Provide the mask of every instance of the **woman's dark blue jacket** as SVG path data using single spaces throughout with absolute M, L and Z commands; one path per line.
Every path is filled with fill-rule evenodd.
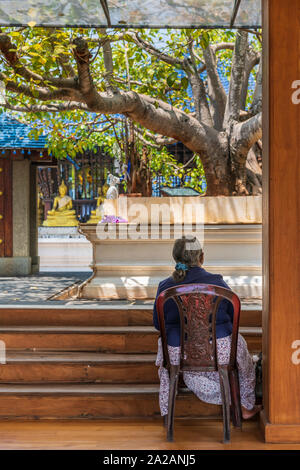
M 156 299 L 161 292 L 170 287 L 183 284 L 198 283 L 210 284 L 230 289 L 221 275 L 209 273 L 203 268 L 195 266 L 190 268 L 187 272 L 184 281 L 177 283 L 170 277 L 160 282 L 158 288 Z M 171 299 L 169 299 L 164 306 L 166 331 L 168 344 L 172 346 L 180 346 L 180 322 L 179 313 L 175 302 Z M 225 299 L 220 304 L 218 309 L 216 321 L 216 337 L 221 338 L 230 335 L 232 332 L 233 316 L 233 307 L 231 303 Z M 153 323 L 156 329 L 159 330 L 159 326 L 155 300 L 153 312 Z

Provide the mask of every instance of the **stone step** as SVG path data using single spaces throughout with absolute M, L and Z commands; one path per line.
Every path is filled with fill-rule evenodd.
M 112 353 L 155 353 L 157 349 L 158 332 L 151 326 L 96 327 L 92 326 L 87 327 L 77 326 L 8 326 L 6 327 L 0 326 L 0 340 L 4 341 L 6 346 L 7 350 L 41 350 L 64 351 L 94 351 Z M 240 332 L 245 338 L 248 344 L 249 350 L 253 352 L 261 350 L 262 330 L 260 327 L 241 327 Z
M 160 417 L 158 394 L 158 385 L 120 385 L 76 384 L 45 384 L 41 385 L 35 384 L 24 385 L 0 384 L 0 419 L 78 419 L 82 418 L 89 419 L 103 419 L 137 417 Z M 176 402 L 175 417 L 209 417 L 213 418 L 221 417 L 221 406 L 201 402 L 195 395 L 184 388 L 178 395 Z
M 110 383 L 135 384 L 155 384 L 159 382 L 158 373 L 158 369 L 155 365 L 156 354 L 104 354 L 92 352 L 70 352 L 54 353 L 50 351 L 45 353 L 30 351 L 9 351 L 6 356 L 6 364 L 0 367 L 0 383 L 59 383 L 63 382 L 112 384 Z
M 152 315 L 153 303 L 135 304 L 127 302 L 104 302 L 99 305 L 95 303 L 87 305 L 83 300 L 81 305 L 74 306 L 66 305 L 53 305 L 55 302 L 35 306 L 25 305 L 21 307 L 11 305 L 3 306 L 0 305 L 0 326 L 7 326 L 5 325 L 18 326 L 29 325 L 36 326 L 66 326 L 70 325 L 75 326 L 152 326 Z M 242 303 L 242 308 L 240 322 L 240 326 L 247 326 L 260 327 L 262 324 L 262 310 L 259 304 Z

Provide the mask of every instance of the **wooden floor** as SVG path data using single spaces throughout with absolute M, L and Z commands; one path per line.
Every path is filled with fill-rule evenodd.
M 175 443 L 167 443 L 165 439 L 165 433 L 161 420 L 157 420 L 79 421 L 40 421 L 36 422 L 4 421 L 0 422 L 0 450 L 7 450 L 53 450 L 58 449 L 101 450 L 161 450 L 252 450 L 300 450 L 300 444 L 264 444 L 258 421 L 244 422 L 242 432 L 233 428 L 231 444 L 225 445 L 221 442 L 222 436 L 222 422 L 214 420 L 181 420 L 177 419 L 175 425 Z

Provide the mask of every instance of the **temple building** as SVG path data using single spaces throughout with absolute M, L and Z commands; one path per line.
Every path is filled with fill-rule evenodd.
M 29 135 L 31 128 L 8 114 L 4 113 L 0 115 L 0 275 L 7 275 L 11 276 L 32 274 L 39 270 L 39 260 L 37 247 L 38 235 L 37 206 L 37 167 L 51 164 L 52 160 L 45 149 L 46 137 L 42 136 L 37 140 L 31 139 Z

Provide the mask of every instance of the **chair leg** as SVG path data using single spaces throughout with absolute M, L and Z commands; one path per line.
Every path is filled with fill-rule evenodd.
M 220 379 L 220 387 L 222 396 L 223 410 L 223 441 L 225 444 L 230 443 L 230 389 L 228 373 L 227 367 L 219 366 L 218 370 Z
M 168 422 L 168 415 L 164 415 L 163 418 L 163 424 L 166 429 Z
M 238 428 L 242 429 L 242 417 L 241 406 L 240 395 L 239 380 L 238 373 L 237 369 L 233 369 L 229 371 L 230 388 L 232 403 L 232 415 L 233 425 Z
M 175 405 L 175 401 L 177 392 L 178 380 L 179 370 L 179 366 L 171 365 L 170 368 L 170 377 L 169 398 L 168 407 L 167 430 L 167 442 L 173 442 L 174 438 L 174 423 Z

